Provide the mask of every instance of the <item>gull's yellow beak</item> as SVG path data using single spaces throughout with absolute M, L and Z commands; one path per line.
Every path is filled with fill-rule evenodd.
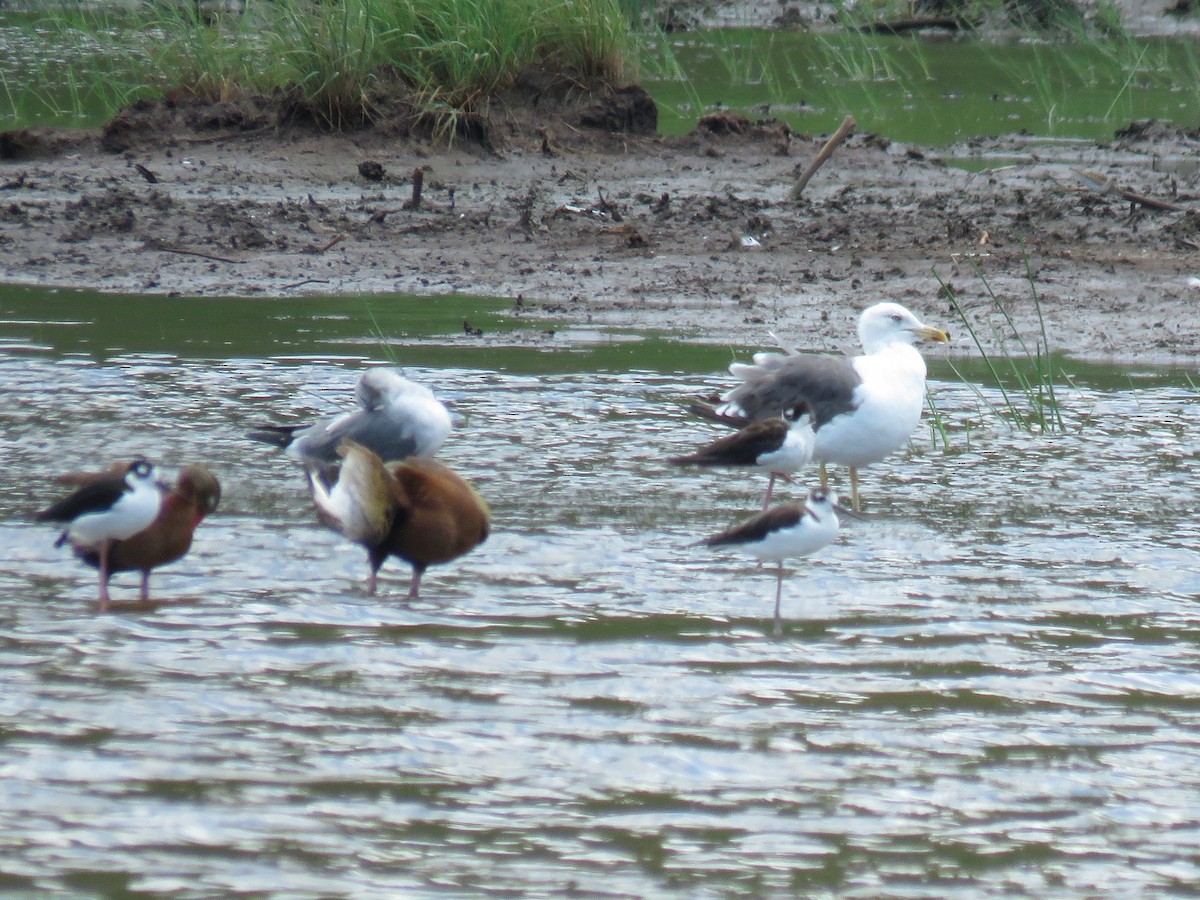
M 949 337 L 948 333 L 933 327 L 924 325 L 917 329 L 914 329 L 914 333 L 919 337 L 941 343 L 949 342 Z

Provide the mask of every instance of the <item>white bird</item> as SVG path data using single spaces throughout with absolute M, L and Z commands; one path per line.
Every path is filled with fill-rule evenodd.
M 825 463 L 849 466 L 853 509 L 859 511 L 858 469 L 882 460 L 906 444 L 921 417 L 925 395 L 926 363 L 913 344 L 919 337 L 943 343 L 950 339 L 944 331 L 922 323 L 913 313 L 897 303 L 885 302 L 868 307 L 860 316 L 857 330 L 864 354 L 854 357 L 767 352 L 755 354 L 753 364 L 733 363 L 729 371 L 743 382 L 720 397 L 721 405 L 704 412 L 712 417 L 738 426 L 775 416 L 803 401 L 813 410 L 815 437 L 813 457 L 821 466 L 822 485 L 827 484 Z
M 810 492 L 805 503 L 794 503 L 779 505 L 760 513 L 725 531 L 699 542 L 706 547 L 727 547 L 739 549 L 763 562 L 777 562 L 777 585 L 774 610 L 774 633 L 777 637 L 782 633 L 781 618 L 781 596 L 785 559 L 811 555 L 832 543 L 839 531 L 837 495 L 826 488 L 816 488 Z
M 306 426 L 264 426 L 248 433 L 250 438 L 286 448 L 287 455 L 306 464 L 332 465 L 339 462 L 338 449 L 343 438 L 348 438 L 379 456 L 385 462 L 400 461 L 412 456 L 429 457 L 434 455 L 450 434 L 453 424 L 450 412 L 435 396 L 430 389 L 406 378 L 393 367 L 368 368 L 356 383 L 355 394 L 359 409 Z
M 101 610 L 107 610 L 109 602 L 108 583 L 110 576 L 109 552 L 113 543 L 129 538 L 150 526 L 158 516 L 163 496 L 154 466 L 143 458 L 137 458 L 125 470 L 91 480 L 67 497 L 36 514 L 37 521 L 68 522 L 55 544 L 57 548 L 68 542 L 80 553 L 96 551 L 100 580 L 98 601 Z
M 733 434 L 715 440 L 691 454 L 670 458 L 670 462 L 680 465 L 695 465 L 711 467 L 754 467 L 768 472 L 770 476 L 763 504 L 764 511 L 769 507 L 776 478 L 781 477 L 790 481 L 790 475 L 806 466 L 812 458 L 815 442 L 811 411 L 804 401 L 785 410 L 781 418 L 771 418 L 751 423 Z

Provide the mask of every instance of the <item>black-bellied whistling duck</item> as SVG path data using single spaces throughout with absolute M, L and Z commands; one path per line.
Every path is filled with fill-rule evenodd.
M 338 450 L 343 459 L 336 481 L 331 481 L 328 469 L 307 468 L 313 496 L 320 513 L 350 540 L 367 548 L 369 557 L 368 596 L 376 593 L 378 571 L 388 556 L 396 556 L 412 565 L 413 573 L 407 600 L 418 599 L 421 577 L 428 566 L 448 562 L 474 549 L 488 537 L 491 516 L 486 504 L 472 486 L 441 462 L 417 457 L 387 467 L 376 453 L 350 439 L 343 439 Z

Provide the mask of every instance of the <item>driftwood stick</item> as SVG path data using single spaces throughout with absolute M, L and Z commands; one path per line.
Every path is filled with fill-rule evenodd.
M 794 200 L 799 199 L 808 182 L 815 173 L 832 155 L 836 149 L 856 127 L 855 119 L 851 116 L 847 116 L 836 132 L 831 136 L 797 180 L 789 194 L 789 199 Z
M 323 253 L 345 240 L 347 235 L 339 234 L 323 245 L 305 248 L 303 252 L 315 255 Z
M 240 264 L 246 261 L 242 259 L 236 259 L 208 253 L 202 251 L 192 250 L 171 246 L 156 240 L 146 240 L 143 248 L 152 250 L 196 257 L 214 261 L 232 264 Z
M 1129 202 L 1138 204 L 1151 209 L 1176 212 L 1186 211 L 1188 207 L 1142 195 L 1130 190 L 1121 188 L 1105 180 L 1100 176 L 1096 176 L 1073 169 L 1072 172 L 1090 189 L 1097 193 L 1117 196 Z
M 1129 202 L 1138 204 L 1151 209 L 1176 212 L 1185 211 L 1187 207 L 1177 204 L 1145 196 L 1126 189 L 1118 189 L 1118 192 L 1121 197 Z
M 403 204 L 403 209 L 408 210 L 416 210 L 420 208 L 422 200 L 422 194 L 424 170 L 422 167 L 416 167 L 412 174 L 412 191 L 411 198 Z

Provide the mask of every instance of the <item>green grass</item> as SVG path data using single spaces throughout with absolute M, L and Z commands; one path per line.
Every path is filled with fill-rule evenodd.
M 416 116 L 442 122 L 472 111 L 535 65 L 577 82 L 625 82 L 636 74 L 635 52 L 628 22 L 617 0 L 261 0 L 249 0 L 243 15 L 200 15 L 192 4 L 156 4 L 109 12 L 69 6 L 41 16 L 5 16 L 4 22 L 24 29 L 36 60 L 0 74 L 0 97 L 21 117 L 58 119 L 65 112 L 99 108 L 110 116 L 128 99 L 169 93 L 209 100 L 231 99 L 243 94 L 284 91 L 298 108 L 332 130 L 368 122 L 378 113 L 381 91 L 404 95 Z M 60 76 L 53 94 L 41 88 L 50 69 Z M 106 94 L 103 84 L 127 84 L 124 94 Z M 64 52 L 45 52 L 44 71 L 36 59 L 49 42 Z
M 63 5 L 50 14 L 0 12 L 6 64 L 0 71 L 0 128 L 26 124 L 100 124 L 133 100 L 167 94 L 229 100 L 245 93 L 285 92 L 297 111 L 332 129 L 349 128 L 404 109 L 450 139 L 526 68 L 537 64 L 557 71 L 565 83 L 628 82 L 644 69 L 667 132 L 688 130 L 699 116 L 715 105 L 759 118 L 765 107 L 799 131 L 830 131 L 849 113 L 863 130 L 926 146 L 1022 129 L 1050 136 L 1104 138 L 1131 119 L 1154 117 L 1191 125 L 1200 111 L 1200 59 L 1189 42 L 1136 40 L 1121 31 L 1116 18 L 1054 19 L 1050 30 L 1030 30 L 1020 43 L 991 44 L 979 39 L 931 42 L 918 35 L 891 37 L 851 30 L 635 32 L 633 22 L 653 21 L 652 3 L 623 0 L 249 0 L 245 15 L 201 15 L 187 2 L 112 7 Z M 867 21 L 903 13 L 909 6 L 896 0 L 880 0 L 843 9 Z M 972 15 L 998 15 L 1000 0 L 965 3 Z
M 879 133 L 895 140 L 935 146 L 979 136 L 1025 130 L 1050 137 L 1111 138 L 1114 129 L 1134 119 L 1155 118 L 1191 125 L 1200 113 L 1200 64 L 1192 41 L 1136 38 L 1110 29 L 1063 27 L 1053 42 L 1042 33 L 1030 33 L 1022 40 L 989 41 L 978 34 L 937 42 L 920 35 L 886 36 L 851 30 L 773 31 L 732 29 L 655 35 L 644 42 L 643 59 L 644 83 L 660 102 L 660 126 L 669 133 L 689 130 L 698 116 L 716 106 L 758 118 L 764 108 L 800 132 L 831 132 L 847 113 L 856 117 L 860 131 Z
M 960 302 L 953 288 L 934 270 L 943 294 L 959 316 L 1001 393 L 1002 406 L 998 408 L 986 400 L 981 392 L 976 389 L 976 395 L 983 404 L 992 408 L 1001 418 L 1022 429 L 1032 433 L 1062 432 L 1067 428 L 1055 388 L 1055 372 L 1035 278 L 1027 254 L 1025 254 L 1026 279 L 1038 328 L 1037 334 L 1029 338 L 1018 328 L 1007 305 L 994 291 L 986 276 L 976 268 L 976 274 L 991 303 L 987 316 L 981 319 L 968 311 Z M 989 353 L 981 336 L 989 332 L 997 351 Z

